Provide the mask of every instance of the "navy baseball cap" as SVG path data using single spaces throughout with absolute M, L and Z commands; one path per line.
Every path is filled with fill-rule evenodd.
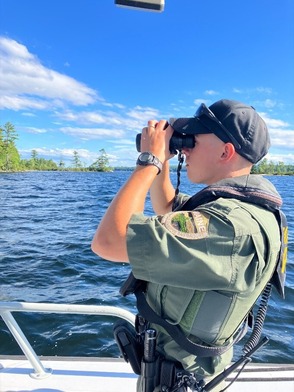
M 222 99 L 207 107 L 203 102 L 200 106 L 193 117 L 187 118 L 170 119 L 170 124 L 175 131 L 184 134 L 188 134 L 192 135 L 213 133 L 225 143 L 230 142 L 234 145 L 237 153 L 244 157 L 252 163 L 256 163 L 266 155 L 270 146 L 270 139 L 267 127 L 263 119 L 258 114 L 254 108 L 240 102 L 232 100 Z

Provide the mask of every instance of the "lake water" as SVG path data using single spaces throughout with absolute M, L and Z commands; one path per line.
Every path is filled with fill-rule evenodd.
M 133 296 L 122 298 L 119 294 L 119 288 L 130 272 L 130 268 L 128 264 L 111 263 L 100 259 L 90 251 L 90 244 L 98 222 L 115 194 L 131 173 L 118 171 L 111 173 L 52 172 L 34 172 L 7 174 L 0 174 L 0 212 L 1 227 L 0 236 L 0 301 L 48 302 L 121 306 L 135 313 L 135 302 Z M 102 356 L 111 357 L 119 355 L 112 334 L 112 318 L 105 317 L 70 315 L 16 313 L 15 316 L 38 355 L 89 356 Z M 284 199 L 283 209 L 287 216 L 289 225 L 289 246 L 286 295 L 286 300 L 281 300 L 275 291 L 271 298 L 264 331 L 270 338 L 270 342 L 254 356 L 256 361 L 283 363 L 294 363 L 294 249 L 293 242 L 294 222 L 293 201 L 294 177 L 278 177 L 269 177 Z M 21 354 L 20 350 L 1 319 L 0 322 L 0 354 Z M 190 194 L 194 193 L 201 188 L 190 184 L 183 172 L 181 182 L 181 190 Z M 151 210 L 149 200 L 146 206 L 146 213 L 151 214 Z M 175 172 L 172 179 L 176 182 Z

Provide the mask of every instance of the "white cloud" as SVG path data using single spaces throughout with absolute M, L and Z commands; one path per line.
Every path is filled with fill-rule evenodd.
M 266 99 L 264 102 L 264 106 L 269 109 L 270 109 L 276 106 L 277 104 L 277 102 L 273 100 L 269 99 Z
M 214 96 L 214 95 L 218 95 L 220 93 L 214 90 L 206 90 L 205 93 L 205 95 Z
M 157 109 L 146 107 L 142 107 L 138 106 L 127 110 L 122 110 L 122 112 L 106 111 L 79 111 L 67 110 L 63 112 L 55 112 L 55 114 L 60 120 L 72 122 L 82 125 L 103 125 L 104 130 L 108 130 L 105 128 L 109 126 L 108 133 L 115 132 L 119 129 L 129 130 L 141 132 L 141 129 L 146 125 L 148 120 L 153 119 L 161 119 L 162 117 Z M 93 127 L 94 134 L 96 131 Z
M 111 108 L 125 109 L 125 105 L 118 103 L 113 103 L 107 102 L 102 100 L 101 103 L 104 106 L 113 107 Z
M 290 164 L 293 165 L 294 161 L 294 155 L 293 153 L 285 154 L 280 154 L 268 153 L 266 157 L 269 161 L 274 161 L 275 163 L 282 162 L 286 164 Z
M 294 149 L 294 129 L 289 129 L 289 124 L 282 120 L 269 117 L 267 113 L 259 113 L 266 123 L 270 134 L 271 141 L 271 145 L 275 148 Z
M 42 110 L 51 107 L 62 106 L 66 103 L 82 106 L 94 103 L 98 98 L 97 92 L 84 84 L 68 76 L 55 71 L 42 65 L 38 58 L 29 52 L 25 46 L 11 39 L 4 37 L 0 37 L 0 88 L 1 94 L 0 107 L 13 110 L 28 109 L 37 109 Z
M 264 94 L 268 94 L 268 95 L 272 94 L 272 89 L 267 87 L 257 87 L 255 90 L 256 92 Z
M 260 94 L 271 95 L 272 93 L 272 89 L 267 87 L 263 87 L 259 86 L 261 87 L 249 88 L 233 88 L 233 92 L 237 94 L 241 94 L 245 95 L 257 93 Z
M 55 113 L 59 119 L 61 119 L 66 121 L 70 121 L 82 124 L 89 124 L 87 123 L 100 124 L 104 123 L 107 119 L 101 114 L 100 113 L 91 111 L 87 112 L 83 111 L 84 112 L 77 112 L 66 110 L 68 111 L 61 112 L 57 112 Z
M 25 131 L 32 134 L 40 134 L 47 133 L 47 130 L 45 129 L 33 127 L 26 127 Z
M 112 139 L 115 138 L 119 138 L 123 136 L 124 136 L 124 131 L 119 129 L 94 128 L 89 128 L 67 127 L 63 127 L 59 129 L 61 130 L 60 131 L 67 135 L 82 139 L 83 140 L 91 140 L 104 139 L 108 137 Z
M 37 98 L 32 98 L 25 96 L 21 96 L 11 92 L 6 92 L 6 94 L 3 93 L 1 85 L 0 86 L 0 93 L 1 91 L 0 100 L 0 109 L 9 109 L 17 111 L 25 109 L 38 110 L 45 110 L 50 108 L 50 102 Z M 0 67 L 0 80 L 4 76 L 1 72 L 1 64 Z
M 159 112 L 158 110 L 154 108 L 137 106 L 135 108 L 131 109 L 129 109 L 126 113 L 127 116 L 131 118 L 136 120 L 140 120 L 140 122 L 145 123 L 149 120 L 152 119 L 159 119 Z
M 261 112 L 260 111 L 260 115 L 264 120 L 269 128 L 285 128 L 289 126 L 290 125 L 286 122 L 282 120 L 270 118 L 267 113 Z
M 35 117 L 37 116 L 33 113 L 29 112 L 23 112 L 22 115 L 26 117 Z
M 288 149 L 293 150 L 294 148 L 294 130 L 274 129 L 269 129 L 269 131 L 271 139 L 271 143 L 275 148 L 282 147 L 284 148 L 282 149 Z

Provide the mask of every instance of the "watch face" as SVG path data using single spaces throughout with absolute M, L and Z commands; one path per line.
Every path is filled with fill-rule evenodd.
M 157 157 L 155 157 L 152 153 L 148 152 L 144 152 L 140 154 L 137 160 L 136 164 L 139 165 L 145 166 L 152 165 L 156 166 L 158 169 L 158 174 L 161 172 L 162 168 L 162 164 Z
M 144 162 L 148 162 L 150 159 L 150 153 L 146 152 L 145 152 L 141 154 L 140 157 L 140 161 Z

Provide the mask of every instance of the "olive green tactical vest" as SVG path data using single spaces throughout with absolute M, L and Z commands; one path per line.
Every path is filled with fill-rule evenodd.
M 214 214 L 225 220 L 229 211 L 233 211 L 237 206 L 245 211 L 250 218 L 257 222 L 260 228 L 260 232 L 251 236 L 255 249 L 255 257 L 251 262 L 254 267 L 255 276 L 244 276 L 244 280 L 252 281 L 250 288 L 245 291 L 239 289 L 202 291 L 173 287 L 152 283 L 148 283 L 147 301 L 158 314 L 173 324 L 178 324 L 191 339 L 198 343 L 214 345 L 222 345 L 231 340 L 236 331 L 249 312 L 274 272 L 280 247 L 280 236 L 278 223 L 273 213 L 259 206 L 234 199 L 219 199 L 195 208 L 199 211 L 209 214 Z M 160 327 L 156 327 L 161 333 L 167 333 Z M 224 206 L 226 213 L 221 212 Z

